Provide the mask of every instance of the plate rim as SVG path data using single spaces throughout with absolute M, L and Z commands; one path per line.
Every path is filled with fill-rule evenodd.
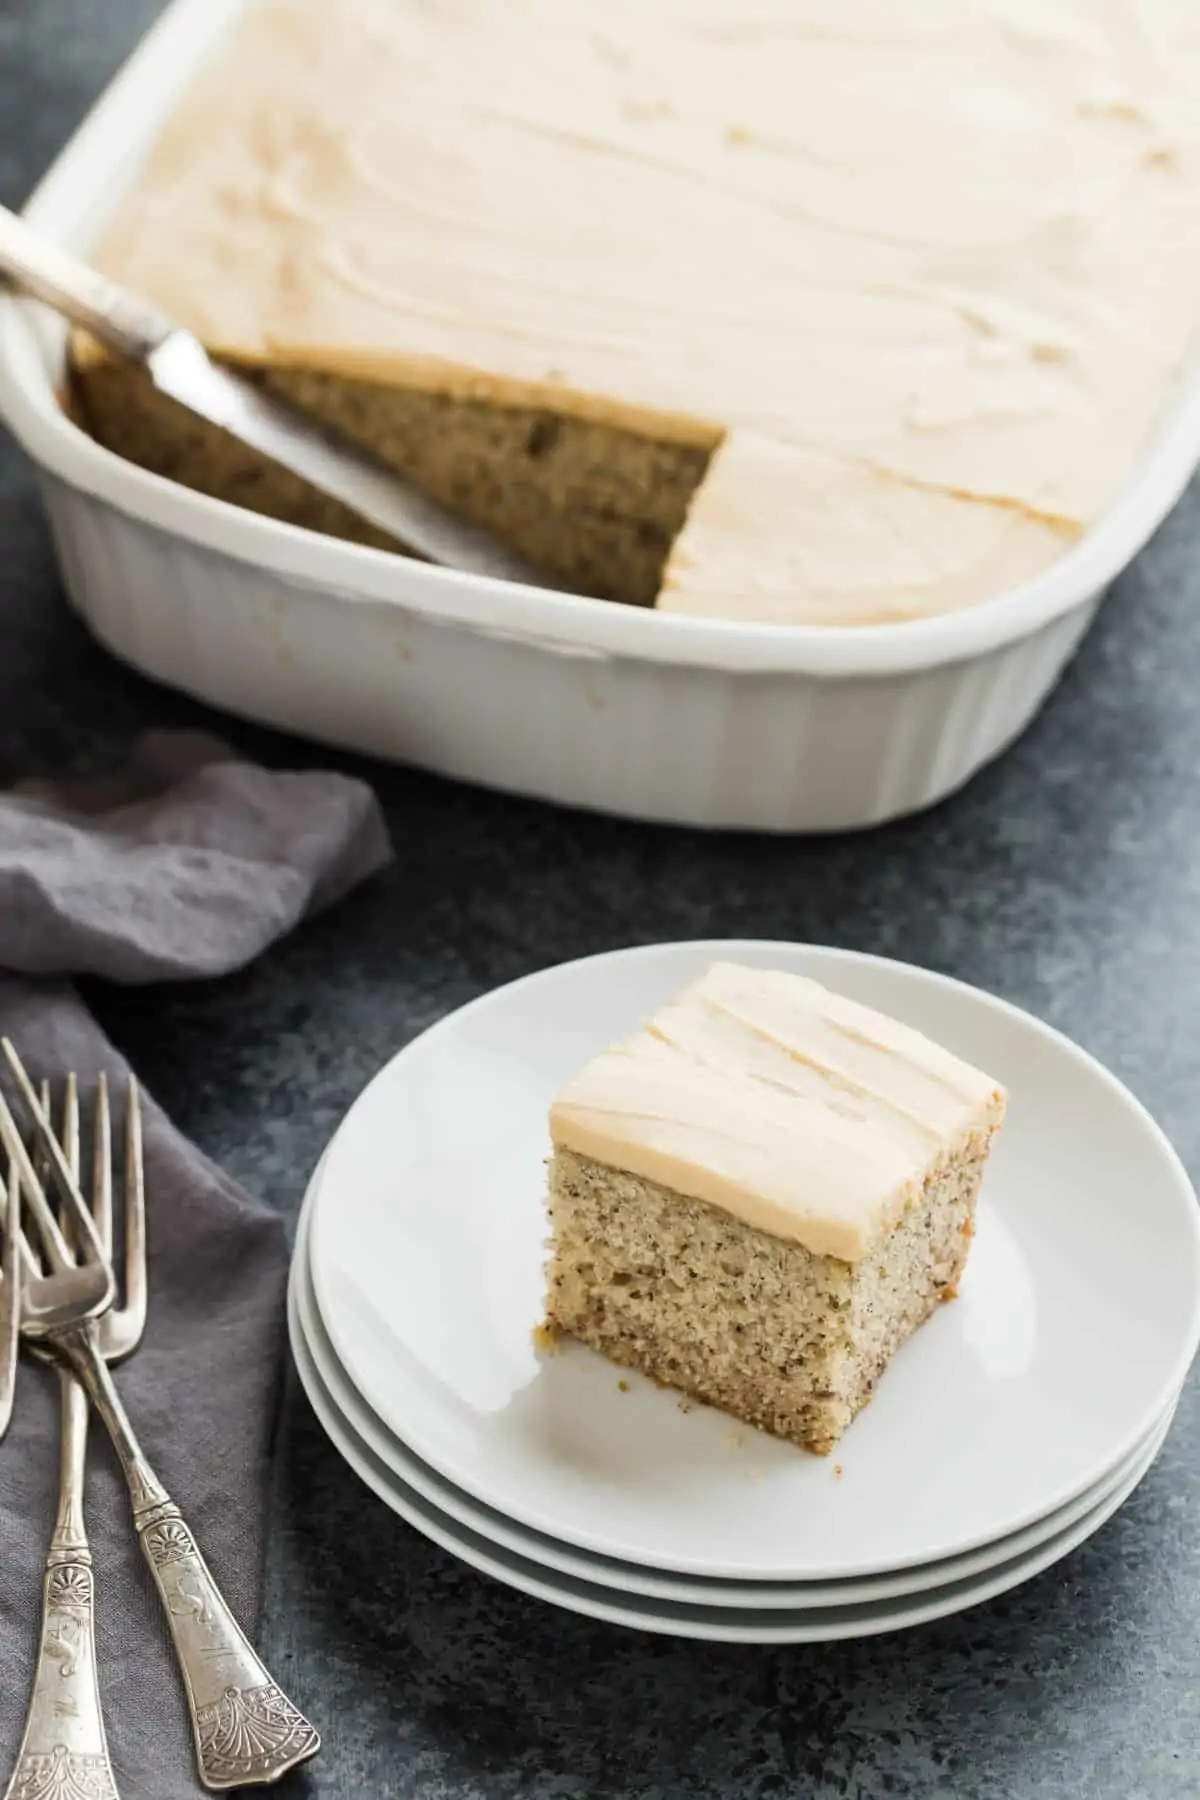
M 297 1329 L 293 1288 L 288 1282 L 288 1333 L 297 1377 L 316 1418 L 332 1447 L 357 1477 L 401 1519 L 459 1561 L 517 1591 L 568 1611 L 629 1629 L 708 1642 L 775 1644 L 828 1642 L 879 1636 L 911 1629 L 981 1606 L 1043 1573 L 1077 1549 L 1113 1517 L 1153 1467 L 1169 1429 L 1169 1420 L 1145 1457 L 1113 1494 L 1041 1549 L 1003 1565 L 1006 1574 L 976 1584 L 962 1583 L 949 1604 L 913 1595 L 916 1604 L 892 1617 L 872 1612 L 871 1606 L 800 1609 L 781 1624 L 782 1612 L 767 1613 L 760 1623 L 753 1623 L 754 1609 L 709 1609 L 724 1616 L 710 1619 L 704 1609 L 677 1603 L 683 1609 L 675 1614 L 655 1610 L 659 1602 L 647 1596 L 626 1595 L 640 1603 L 636 1610 L 617 1604 L 612 1591 L 569 1576 L 570 1588 L 557 1585 L 550 1570 L 484 1540 L 481 1551 L 464 1541 L 457 1523 L 418 1496 L 410 1500 L 387 1474 L 373 1471 L 370 1447 L 359 1443 L 328 1395 L 322 1395 L 318 1371 L 310 1364 L 306 1380 L 305 1361 L 310 1355 Z M 327 1410 L 350 1435 L 349 1449 L 327 1420 Z M 822 1623 L 822 1610 L 841 1614 L 836 1621 Z M 844 1616 L 861 1611 L 861 1619 Z
M 337 1360 L 332 1342 L 314 1342 L 313 1322 L 328 1341 L 312 1284 L 308 1250 L 308 1224 L 318 1168 L 303 1201 L 297 1225 L 289 1284 L 295 1295 L 296 1326 L 320 1379 L 339 1415 L 388 1473 L 404 1483 L 441 1514 L 496 1546 L 554 1571 L 614 1591 L 673 1602 L 771 1610 L 886 1601 L 930 1591 L 952 1580 L 964 1580 L 1033 1550 L 1107 1499 L 1128 1475 L 1161 1426 L 1169 1434 L 1178 1404 L 1178 1394 L 1132 1451 L 1075 1500 L 1019 1532 L 1007 1534 L 972 1552 L 877 1575 L 844 1580 L 746 1582 L 726 1577 L 686 1576 L 589 1552 L 523 1524 L 463 1491 L 416 1455 L 371 1408 Z M 511 1535 L 497 1536 L 493 1521 Z M 932 1576 L 907 1583 L 905 1575 Z M 1004 1553 L 976 1561 L 997 1548 Z M 529 1534 L 528 1548 L 515 1541 Z M 867 1589 L 860 1597 L 852 1589 Z
M 1189 1173 L 1164 1130 L 1134 1091 L 1092 1053 L 1055 1026 L 1004 997 L 957 977 L 897 958 L 843 946 L 794 939 L 740 938 L 676 939 L 618 947 L 551 964 L 488 989 L 447 1012 L 404 1044 L 367 1082 L 339 1122 L 317 1167 L 323 1174 L 314 1194 L 310 1238 L 318 1246 L 331 1207 L 321 1205 L 337 1143 L 369 1096 L 409 1054 L 488 1008 L 508 1002 L 532 986 L 550 986 L 565 973 L 607 963 L 643 961 L 681 953 L 718 960 L 745 954 L 812 955 L 844 967 L 896 970 L 997 1012 L 1048 1039 L 1058 1052 L 1082 1065 L 1117 1100 L 1129 1108 L 1155 1148 L 1164 1173 L 1192 1204 L 1179 1210 L 1189 1238 L 1192 1282 L 1190 1310 L 1174 1362 L 1134 1424 L 1109 1449 L 1102 1468 L 1093 1467 L 1049 1496 L 1049 1501 L 1013 1516 L 1002 1535 L 1016 1534 L 1079 1498 L 1117 1464 L 1129 1459 L 1180 1390 L 1200 1344 L 1200 1208 Z M 994 1533 L 978 1532 L 943 1539 L 934 1555 L 923 1549 L 881 1565 L 878 1559 L 860 1558 L 816 1569 L 803 1565 L 751 1570 L 725 1559 L 702 1566 L 694 1556 L 681 1555 L 670 1563 L 582 1524 L 570 1529 L 526 1499 L 504 1507 L 470 1480 L 470 1473 L 423 1441 L 408 1447 L 443 1478 L 477 1501 L 542 1534 L 602 1556 L 683 1575 L 766 1581 L 853 1580 L 969 1553 L 996 1539 Z M 409 1442 L 399 1425 L 376 1407 L 353 1350 L 341 1334 L 318 1252 L 310 1256 L 312 1282 L 324 1328 L 355 1389 L 397 1437 Z

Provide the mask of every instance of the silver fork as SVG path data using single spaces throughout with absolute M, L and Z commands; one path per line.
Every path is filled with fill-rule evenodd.
M 273 1681 L 232 1615 L 181 1513 L 145 1458 L 99 1349 L 91 1289 L 98 1271 L 111 1279 L 89 1211 L 12 1044 L 3 1039 L 3 1050 L 23 1097 L 52 1182 L 72 1224 L 74 1244 L 68 1244 L 54 1218 L 41 1182 L 1 1106 L 0 1133 L 17 1161 L 29 1219 L 36 1228 L 48 1272 L 24 1285 L 21 1318 L 22 1336 L 69 1363 L 111 1436 L 128 1488 L 134 1523 L 163 1605 L 186 1692 L 201 1781 L 214 1791 L 272 1781 L 317 1752 L 321 1742 L 316 1730 Z
M 3 1221 L 0 1225 L 0 1439 L 4 1436 L 11 1418 L 15 1391 L 20 1309 L 21 1265 L 19 1253 L 20 1188 L 16 1164 L 10 1165 L 4 1203 Z
M 63 1782 L 63 1792 L 82 1791 L 98 1800 L 118 1800 L 104 1727 L 95 1659 L 93 1564 L 83 1515 L 88 1409 L 86 1395 L 69 1369 L 60 1365 L 60 1479 L 58 1511 L 45 1566 L 39 1657 L 16 1766 L 4 1800 L 55 1791 L 54 1780 Z M 113 1361 L 135 1349 L 144 1328 L 146 1301 L 145 1244 L 140 1115 L 136 1085 L 131 1083 L 126 1106 L 124 1177 L 124 1292 L 121 1307 L 113 1306 L 96 1321 L 97 1347 L 106 1360 Z M 110 1263 L 113 1255 L 111 1120 L 106 1077 L 97 1082 L 94 1129 L 92 1207 L 100 1247 Z M 80 1127 L 77 1083 L 69 1074 L 63 1099 L 60 1141 L 67 1166 L 77 1184 L 80 1176 Z M 47 1126 L 53 1126 L 49 1083 L 42 1083 L 41 1112 Z M 45 1274 L 40 1262 L 26 1245 L 29 1277 L 38 1280 Z M 44 1152 L 36 1150 L 31 1162 L 39 1178 L 48 1167 Z M 59 1209 L 64 1239 L 72 1239 L 69 1221 Z

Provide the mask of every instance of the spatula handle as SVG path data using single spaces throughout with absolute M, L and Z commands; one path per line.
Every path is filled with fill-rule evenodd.
M 171 321 L 156 308 L 139 299 L 44 238 L 17 215 L 0 206 L 0 275 L 14 286 L 48 304 L 126 358 L 142 362 L 172 330 Z

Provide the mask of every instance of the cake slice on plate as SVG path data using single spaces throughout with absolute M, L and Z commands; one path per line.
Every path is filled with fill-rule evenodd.
M 1006 1102 L 998 1083 L 915 1031 L 799 975 L 720 963 L 672 1000 L 633 1036 L 599 1055 L 563 1089 L 553 1106 L 547 1323 L 614 1359 L 817 1453 L 828 1453 L 868 1399 L 896 1349 L 955 1290 L 968 1254 L 982 1172 Z

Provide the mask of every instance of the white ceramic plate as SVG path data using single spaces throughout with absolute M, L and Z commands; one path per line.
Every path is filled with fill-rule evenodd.
M 465 1563 L 523 1592 L 578 1613 L 612 1623 L 668 1635 L 713 1641 L 768 1643 L 818 1642 L 876 1635 L 922 1624 L 994 1598 L 1046 1569 L 1088 1538 L 1117 1510 L 1151 1466 L 1170 1422 L 1164 1422 L 1133 1470 L 1107 1499 L 1041 1546 L 978 1577 L 940 1587 L 919 1596 L 867 1604 L 784 1611 L 741 1610 L 676 1603 L 630 1593 L 618 1596 L 613 1590 L 551 1570 L 503 1549 L 448 1517 L 386 1468 L 338 1411 L 311 1358 L 297 1317 L 294 1282 L 289 1295 L 289 1326 L 297 1370 L 315 1412 L 337 1451 L 373 1492 L 408 1523 Z
M 558 967 L 496 991 L 444 1020 L 396 1056 L 358 1100 L 330 1145 L 310 1224 L 315 1295 L 334 1350 L 369 1407 L 422 1460 L 485 1506 L 570 1545 L 663 1571 L 758 1581 L 845 1580 L 962 1554 L 1033 1524 L 1092 1488 L 1144 1439 L 1182 1384 L 1200 1334 L 1200 1230 L 1193 1189 L 1175 1153 L 1139 1103 L 1095 1061 L 1056 1032 L 1000 1000 L 917 968 L 830 948 L 764 943 L 713 942 L 644 947 Z M 833 1458 L 815 1459 L 639 1381 L 621 1392 L 615 1368 L 578 1346 L 539 1360 L 530 1337 L 541 1310 L 547 1105 L 562 1081 L 600 1047 L 623 1034 L 718 956 L 800 970 L 920 1028 L 1006 1083 L 1012 1104 L 985 1183 L 978 1235 L 961 1294 L 907 1344 Z
M 1030 1552 L 1094 1510 L 1130 1478 L 1173 1417 L 1176 1401 L 1129 1457 L 1083 1495 L 1034 1525 L 963 1556 L 912 1567 L 894 1574 L 842 1582 L 790 1583 L 751 1583 L 664 1574 L 573 1548 L 512 1521 L 466 1496 L 408 1450 L 367 1407 L 351 1384 L 325 1333 L 313 1295 L 308 1260 L 308 1215 L 319 1169 L 301 1214 L 291 1276 L 295 1325 L 324 1391 L 346 1427 L 391 1475 L 455 1524 L 462 1525 L 478 1537 L 552 1571 L 624 1593 L 689 1604 L 759 1610 L 824 1608 L 898 1598 L 967 1579 Z

